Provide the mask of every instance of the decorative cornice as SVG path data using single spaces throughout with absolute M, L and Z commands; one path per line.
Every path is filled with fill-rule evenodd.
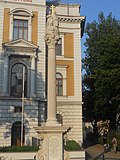
M 68 101 L 70 102 L 64 101 L 57 101 L 57 105 L 59 106 L 70 105 L 82 105 L 84 103 L 81 101 Z
M 85 17 L 79 16 L 67 16 L 61 15 L 63 16 L 59 15 L 58 14 L 58 18 L 59 22 L 63 22 L 72 23 L 80 23 L 80 22 L 85 20 Z
M 0 101 L 7 101 L 11 100 L 17 102 L 17 101 L 21 101 L 22 99 L 23 98 L 16 97 L 4 96 L 0 96 Z M 46 102 L 46 100 L 44 98 L 43 100 L 38 97 L 33 97 L 35 98 L 24 98 L 24 102 L 28 102 L 37 101 Z
M 32 12 L 25 8 L 16 8 L 10 11 L 11 16 L 12 15 L 15 14 L 16 11 L 20 12 L 18 11 L 26 12 L 29 14 L 24 16 L 33 16 Z M 20 13 L 19 14 L 20 16 Z
M 86 17 L 84 16 L 70 16 L 60 15 L 56 15 L 58 16 L 58 20 L 59 22 L 68 23 L 80 23 L 81 31 L 81 37 L 82 37 L 84 32 L 84 28 Z
M 24 47 L 18 46 L 20 47 L 13 47 L 9 46 L 11 47 L 4 47 L 4 51 L 7 52 L 13 53 L 14 54 L 16 52 L 20 52 L 31 53 L 36 52 L 36 49 L 32 48 Z
M 3 43 L 2 45 L 4 49 L 5 52 L 13 53 L 14 54 L 16 52 L 22 52 L 29 53 L 27 52 L 31 53 L 36 52 L 36 51 L 38 48 L 39 47 L 35 45 L 30 42 L 27 41 L 22 39 L 18 39 L 18 40 L 11 41 L 7 43 Z

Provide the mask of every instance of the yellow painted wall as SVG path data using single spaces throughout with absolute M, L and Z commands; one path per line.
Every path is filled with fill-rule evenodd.
M 32 43 L 36 45 L 38 44 L 38 12 L 34 11 L 31 13 L 33 13 L 32 24 Z
M 68 66 L 67 69 L 67 83 L 66 85 L 67 89 L 66 87 L 67 95 L 68 96 L 74 96 L 74 62 L 73 61 L 65 60 L 57 60 L 56 63 L 58 65 L 67 65 Z
M 4 11 L 4 16 L 3 29 L 3 43 L 9 42 L 9 31 L 10 27 L 9 29 L 10 25 L 10 14 L 9 16 L 10 9 L 9 8 L 5 8 Z
M 74 34 L 72 33 L 66 33 L 64 36 L 64 57 L 69 58 L 73 58 L 74 56 Z

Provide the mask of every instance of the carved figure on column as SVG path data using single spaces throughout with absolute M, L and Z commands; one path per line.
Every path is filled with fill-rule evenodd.
M 47 25 L 45 37 L 45 40 L 48 45 L 50 44 L 54 44 L 55 45 L 58 41 L 60 37 L 59 35 L 59 31 L 58 26 L 59 28 L 58 18 L 55 11 L 52 10 L 52 14 L 49 14 L 47 17 Z

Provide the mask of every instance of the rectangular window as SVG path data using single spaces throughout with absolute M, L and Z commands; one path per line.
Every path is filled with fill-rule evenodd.
M 14 109 L 14 113 L 21 113 L 22 111 L 22 107 L 20 106 L 15 106 Z
M 62 39 L 60 39 L 56 45 L 56 55 L 61 56 L 62 54 Z
M 20 39 L 21 38 L 27 40 L 28 40 L 28 20 L 26 20 L 14 19 L 13 26 L 13 40 Z

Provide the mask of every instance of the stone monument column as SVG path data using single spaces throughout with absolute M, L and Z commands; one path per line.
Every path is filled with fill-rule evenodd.
M 46 125 L 58 125 L 58 123 L 56 117 L 56 57 L 55 48 L 57 41 L 58 43 L 59 38 L 58 21 L 57 17 L 55 13 L 53 14 L 52 12 L 52 15 L 48 15 L 47 20 L 47 25 L 45 39 L 46 43 L 48 47 L 48 71 L 47 90 L 47 105 L 48 103 L 47 110 L 47 121 Z
M 45 40 L 48 47 L 48 76 L 47 83 L 48 81 L 47 96 L 47 120 L 44 126 L 38 127 L 35 128 L 36 132 L 37 132 L 41 143 L 40 148 L 36 156 L 36 160 L 63 160 L 64 158 L 63 139 L 63 133 L 67 132 L 68 128 L 68 127 L 61 126 L 57 121 L 56 116 L 56 107 L 57 109 L 56 102 L 56 61 L 55 46 L 59 39 L 58 20 L 56 15 L 54 11 L 54 6 L 52 6 L 52 14 L 47 16 L 47 25 L 45 37 Z
M 57 125 L 58 123 L 57 124 L 56 113 L 56 73 L 55 75 L 56 71 L 56 67 L 55 52 L 55 46 L 50 44 L 48 46 L 48 78 L 47 93 L 48 97 L 47 95 L 47 104 L 48 102 L 47 111 L 47 121 L 46 125 Z

